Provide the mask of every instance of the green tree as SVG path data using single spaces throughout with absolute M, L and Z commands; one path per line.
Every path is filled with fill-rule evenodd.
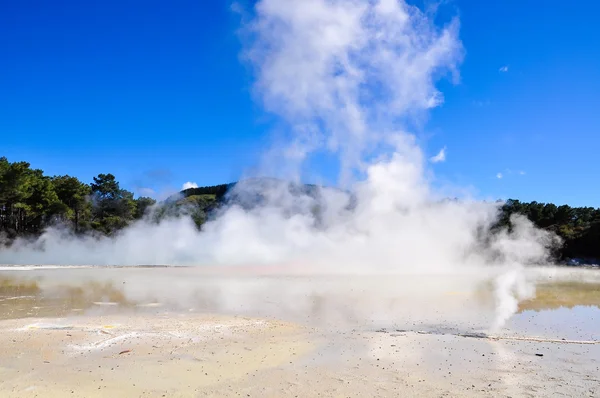
M 55 191 L 60 201 L 65 205 L 67 209 L 64 213 L 65 218 L 72 223 L 75 232 L 79 232 L 85 230 L 91 216 L 91 204 L 90 200 L 91 188 L 89 185 L 83 183 L 75 177 L 66 176 L 56 176 L 52 178 L 52 182 Z
M 60 201 L 54 189 L 51 179 L 43 174 L 41 170 L 38 169 L 29 171 L 27 186 L 29 191 L 27 196 L 24 201 L 27 216 L 26 219 L 26 224 L 30 232 L 34 233 L 41 231 L 44 227 L 53 223 L 56 217 L 65 213 L 68 209 L 66 205 Z
M 555 222 L 558 224 L 562 225 L 570 223 L 573 221 L 574 215 L 573 209 L 570 206 L 566 205 L 562 205 L 557 208 L 557 210 L 555 216 Z
M 150 208 L 156 204 L 156 200 L 153 199 L 148 197 L 140 197 L 135 200 L 136 208 L 136 210 L 134 216 L 135 219 L 140 219 L 144 217 Z
M 545 205 L 542 209 L 541 214 L 541 219 L 539 223 L 539 227 L 545 228 L 549 227 L 555 224 L 556 216 L 558 209 L 556 205 L 550 203 Z
M 113 174 L 99 174 L 91 185 L 92 201 L 93 205 L 92 216 L 92 226 L 97 229 L 107 234 L 111 234 L 127 226 L 134 218 L 136 211 L 136 203 L 134 199 L 133 193 L 120 188 L 119 184 Z
M 30 164 L 26 162 L 18 162 L 10 163 L 4 156 L 0 161 L 0 226 L 11 235 L 22 233 L 37 233 L 46 225 L 53 221 L 53 217 L 61 213 L 64 209 L 54 190 L 49 178 L 43 175 L 41 170 L 30 168 Z
M 27 180 L 30 164 L 25 162 L 11 163 L 4 157 L 0 159 L 0 205 L 2 209 L 2 221 L 3 229 L 13 233 L 17 233 L 22 229 L 25 216 L 26 206 L 24 202 L 28 195 L 29 191 L 29 185 Z

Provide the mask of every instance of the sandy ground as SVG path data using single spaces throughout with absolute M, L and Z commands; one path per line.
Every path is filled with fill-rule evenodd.
M 463 337 L 451 334 L 386 331 L 346 331 L 328 332 L 281 322 L 247 318 L 188 315 L 79 317 L 72 319 L 21 319 L 0 321 L 0 397 L 199 397 L 206 396 L 239 397 L 342 397 L 449 396 L 531 397 L 550 396 L 594 397 L 600 395 L 600 344 L 547 343 Z
M 314 344 L 302 336 L 297 328 L 284 323 L 243 318 L 225 318 L 214 316 L 173 316 L 102 317 L 79 317 L 75 319 L 38 319 L 4 320 L 0 325 L 0 350 L 2 358 L 0 392 L 1 397 L 58 397 L 67 396 L 94 397 L 98 396 L 123 397 L 189 397 L 212 391 L 226 390 L 240 383 L 251 384 L 252 378 L 286 364 L 312 350 Z
M 594 304 L 600 293 L 598 286 L 587 285 L 586 296 L 580 299 L 582 289 L 561 285 L 557 288 L 545 287 L 541 296 L 548 296 L 549 309 L 561 304 L 561 309 L 543 310 L 542 302 L 530 302 L 532 308 L 517 315 L 495 339 L 473 333 L 478 328 L 471 324 L 477 312 L 460 293 L 444 296 L 447 310 L 460 306 L 473 311 L 462 324 L 451 324 L 457 317 L 442 310 L 427 313 L 430 323 L 424 323 L 422 318 L 383 329 L 361 317 L 337 324 L 307 321 L 298 315 L 315 313 L 295 312 L 294 320 L 280 321 L 288 307 L 260 316 L 213 315 L 207 312 L 167 308 L 149 303 L 143 311 L 130 304 L 126 294 L 115 295 L 112 289 L 99 289 L 105 300 L 97 303 L 98 298 L 71 294 L 58 303 L 55 296 L 42 297 L 44 290 L 14 280 L 4 283 L 0 319 L 0 397 L 382 397 L 414 396 L 435 397 L 600 397 L 600 346 L 597 342 L 600 310 Z M 226 305 L 229 313 L 257 293 L 252 288 L 249 293 Z M 336 297 L 331 303 L 340 304 L 338 291 L 338 296 L 318 295 L 319 300 Z M 302 287 L 294 282 L 276 292 Z M 118 285 L 131 287 L 135 277 Z M 226 282 L 240 291 L 241 282 Z M 578 306 L 577 300 L 584 300 L 587 307 Z M 79 308 L 82 304 L 91 306 L 83 312 Z

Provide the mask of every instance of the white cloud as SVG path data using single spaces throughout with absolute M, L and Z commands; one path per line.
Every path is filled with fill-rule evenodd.
M 192 188 L 198 188 L 198 184 L 194 182 L 187 182 L 183 184 L 182 189 L 183 190 L 189 189 Z
M 497 173 L 496 177 L 499 179 L 502 179 L 503 178 L 503 174 L 501 173 Z
M 509 67 L 510 66 L 507 65 L 503 66 L 500 68 L 499 69 L 500 72 L 504 73 L 508 72 L 509 68 Z
M 526 172 L 522 170 L 518 170 L 506 169 L 503 175 L 504 176 L 511 176 L 513 175 L 522 176 L 526 175 Z
M 439 152 L 438 154 L 430 158 L 430 160 L 432 163 L 436 163 L 445 162 L 446 160 L 446 147 L 443 147 Z

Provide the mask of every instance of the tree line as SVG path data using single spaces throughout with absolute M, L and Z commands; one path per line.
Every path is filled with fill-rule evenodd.
M 199 228 L 209 219 L 211 213 L 226 201 L 226 193 L 236 184 L 226 184 L 188 189 L 168 199 L 158 207 L 156 201 L 148 197 L 135 198 L 133 193 L 123 189 L 113 174 L 98 174 L 89 185 L 72 176 L 46 176 L 41 169 L 32 169 L 28 162 L 9 162 L 6 157 L 0 157 L 0 234 L 11 240 L 19 236 L 37 236 L 48 226 L 57 225 L 65 226 L 77 234 L 96 233 L 111 236 L 137 220 L 149 215 L 157 222 L 166 217 L 190 216 Z M 510 218 L 511 214 L 523 214 L 537 226 L 554 232 L 563 239 L 563 247 L 555 254 L 560 261 L 569 258 L 600 259 L 600 208 L 560 206 L 550 203 L 531 202 L 527 203 L 510 199 L 503 204 L 496 227 L 511 229 Z
M 510 215 L 515 214 L 523 214 L 538 227 L 555 232 L 563 240 L 563 244 L 556 254 L 559 260 L 579 258 L 585 260 L 600 261 L 600 208 L 586 207 L 572 207 L 565 205 L 558 206 L 551 203 L 540 203 L 535 201 L 527 203 L 511 199 L 502 205 L 498 226 L 510 228 Z
M 100 174 L 93 178 L 93 183 L 87 184 L 72 176 L 46 176 L 41 169 L 33 169 L 28 162 L 9 162 L 6 157 L 0 157 L 0 232 L 10 239 L 20 236 L 37 235 L 48 226 L 61 224 L 69 227 L 76 233 L 83 233 L 95 231 L 107 235 L 111 235 L 138 219 L 142 218 L 148 208 L 155 204 L 155 200 L 147 197 L 134 198 L 133 193 L 121 188 L 113 174 Z

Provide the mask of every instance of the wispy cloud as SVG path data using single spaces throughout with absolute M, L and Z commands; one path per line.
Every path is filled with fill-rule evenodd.
M 522 170 L 518 170 L 506 169 L 505 172 L 508 175 L 518 175 L 522 176 L 526 174 L 526 172 Z
M 230 9 L 231 11 L 235 13 L 241 14 L 244 10 L 242 5 L 239 2 L 235 1 L 231 4 Z
M 189 189 L 192 188 L 198 188 L 198 184 L 194 182 L 187 182 L 183 184 L 182 189 L 183 190 Z
M 522 170 L 517 170 L 517 171 L 509 169 L 507 169 L 503 172 L 500 172 L 496 174 L 496 178 L 498 179 L 502 179 L 506 177 L 515 175 L 519 176 L 523 176 L 526 175 L 526 172 Z
M 138 194 L 141 196 L 151 197 L 155 195 L 156 193 L 157 192 L 153 189 L 148 187 L 138 187 L 137 190 Z
M 443 147 L 439 152 L 438 154 L 430 158 L 430 161 L 433 163 L 438 163 L 445 162 L 446 160 L 446 147 Z
M 499 68 L 499 72 L 505 73 L 508 72 L 509 68 L 509 67 L 510 66 L 506 65 L 504 66 L 503 66 Z
M 475 106 L 478 107 L 482 107 L 490 105 L 490 101 L 488 100 L 483 101 L 481 100 L 475 100 L 471 103 Z

